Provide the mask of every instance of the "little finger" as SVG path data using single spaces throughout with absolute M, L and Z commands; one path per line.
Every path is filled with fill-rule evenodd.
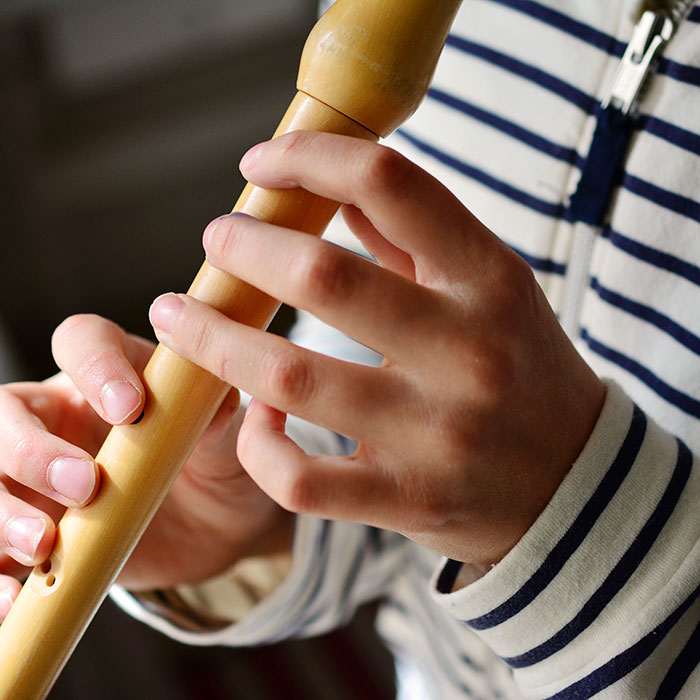
M 385 478 L 380 469 L 368 469 L 360 458 L 307 454 L 285 434 L 285 414 L 253 399 L 249 407 L 239 434 L 238 449 L 239 461 L 256 483 L 271 498 L 286 510 L 327 518 L 358 522 L 384 527 L 387 521 L 386 504 L 391 503 L 392 481 Z

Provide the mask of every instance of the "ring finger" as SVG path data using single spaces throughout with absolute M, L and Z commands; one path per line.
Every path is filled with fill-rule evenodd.
M 338 360 L 301 348 L 282 338 L 235 322 L 208 306 L 188 296 L 169 294 L 156 299 L 151 310 L 151 320 L 161 341 L 175 351 L 203 367 L 228 383 L 241 389 L 271 406 L 352 438 L 378 445 L 392 440 L 385 426 L 380 430 L 376 416 L 394 410 L 393 405 L 405 395 L 402 379 L 391 371 Z

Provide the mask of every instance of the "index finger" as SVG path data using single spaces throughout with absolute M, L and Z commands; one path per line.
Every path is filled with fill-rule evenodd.
M 301 187 L 321 196 L 360 208 L 378 231 L 397 247 L 413 256 L 425 272 L 441 275 L 454 263 L 461 267 L 474 246 L 487 240 L 491 234 L 461 203 L 451 192 L 432 176 L 393 149 L 360 139 L 326 133 L 301 131 L 283 135 L 250 149 L 241 162 L 241 170 L 245 177 L 255 184 L 267 188 L 286 188 Z

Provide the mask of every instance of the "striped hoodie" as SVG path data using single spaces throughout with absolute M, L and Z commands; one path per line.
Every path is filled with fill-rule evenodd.
M 379 630 L 396 657 L 401 698 L 443 700 L 462 698 L 700 698 L 700 546 L 700 498 L 697 468 L 700 437 L 700 6 L 691 7 L 666 46 L 629 125 L 609 124 L 601 106 L 637 20 L 639 3 L 629 0 L 464 0 L 439 64 L 429 96 L 415 115 L 387 141 L 445 182 L 480 219 L 529 262 L 573 343 L 608 386 L 606 404 L 587 444 L 541 516 L 504 560 L 466 587 L 451 591 L 462 564 L 444 559 L 398 535 L 350 524 L 298 517 L 292 563 L 268 593 L 239 613 L 226 615 L 226 600 L 235 587 L 235 574 L 188 592 L 191 599 L 236 622 L 218 629 L 173 622 L 117 588 L 113 597 L 135 616 L 187 643 L 246 645 L 323 632 L 345 620 L 361 602 L 380 597 Z M 297 342 L 352 361 L 376 361 L 369 351 L 307 316 L 301 316 L 293 335 Z M 344 451 L 344 440 L 294 420 L 289 431 L 308 450 Z M 336 221 L 329 235 L 352 247 L 347 232 Z

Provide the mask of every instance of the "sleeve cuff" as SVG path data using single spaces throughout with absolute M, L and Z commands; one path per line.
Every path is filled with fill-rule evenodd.
M 487 571 L 461 572 L 459 563 L 447 560 L 433 578 L 433 597 L 444 609 L 475 631 L 515 672 L 518 683 L 527 695 L 547 696 L 578 684 L 602 684 L 613 663 L 623 659 L 633 670 L 646 659 L 634 657 L 644 647 L 650 656 L 661 639 L 658 628 L 682 600 L 690 605 L 697 594 L 697 576 L 691 568 L 697 565 L 698 519 L 690 516 L 698 497 L 698 483 L 691 471 L 693 457 L 685 445 L 655 425 L 615 384 L 609 383 L 605 404 L 588 443 L 544 511 L 519 542 L 497 565 Z M 456 576 L 474 573 L 468 586 L 453 591 Z
M 109 594 L 115 603 L 134 618 L 181 642 L 193 645 L 251 645 L 270 641 L 274 638 L 285 636 L 279 633 L 280 617 L 284 617 L 281 611 L 289 611 L 303 586 L 317 540 L 322 537 L 323 521 L 299 516 L 296 522 L 292 555 L 244 560 L 225 574 L 198 585 L 178 587 L 169 591 L 130 592 L 119 586 L 114 586 Z

